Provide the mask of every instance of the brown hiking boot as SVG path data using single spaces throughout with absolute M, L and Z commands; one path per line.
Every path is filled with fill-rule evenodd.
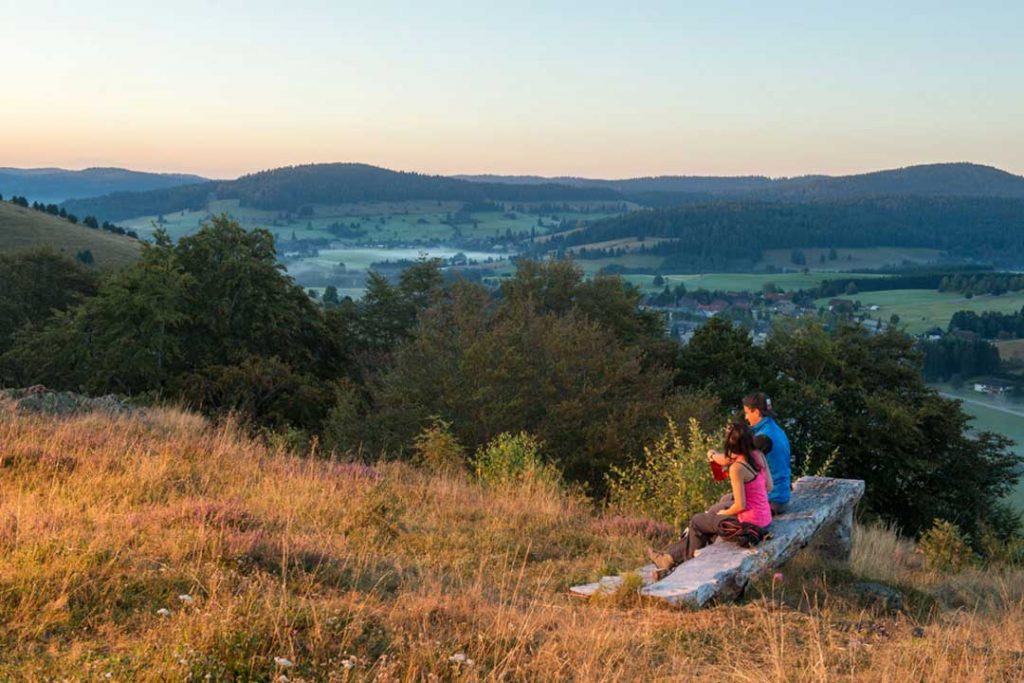
M 652 548 L 647 548 L 647 554 L 651 562 L 654 563 L 659 570 L 664 571 L 670 569 L 674 564 L 672 556 L 667 553 L 661 553 L 657 552 Z

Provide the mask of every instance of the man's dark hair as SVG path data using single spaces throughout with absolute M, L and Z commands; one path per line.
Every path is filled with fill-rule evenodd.
M 768 416 L 773 414 L 772 404 L 770 399 L 762 392 L 755 392 L 743 397 L 742 402 L 744 406 L 753 410 L 758 410 L 764 416 Z

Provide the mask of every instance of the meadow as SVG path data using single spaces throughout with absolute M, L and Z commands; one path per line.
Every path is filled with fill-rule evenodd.
M 211 216 L 226 213 L 247 228 L 266 228 L 280 240 L 328 238 L 338 239 L 327 230 L 334 222 L 346 225 L 356 224 L 367 233 L 365 237 L 342 241 L 364 243 L 400 243 L 428 240 L 446 240 L 503 236 L 508 231 L 515 233 L 536 231 L 537 235 L 545 235 L 557 228 L 561 221 L 595 220 L 617 214 L 604 209 L 602 204 L 576 203 L 571 211 L 554 211 L 544 214 L 516 212 L 476 212 L 472 214 L 473 222 L 466 222 L 453 226 L 446 222 L 449 215 L 459 212 L 464 202 L 441 201 L 368 202 L 336 205 L 314 205 L 312 217 L 300 217 L 295 214 L 240 206 L 238 200 L 212 200 L 206 210 L 177 212 L 163 216 L 164 222 L 159 225 L 175 239 L 195 231 Z M 132 227 L 144 234 L 151 234 L 157 226 L 157 216 L 144 216 L 121 222 L 126 227 Z
M 945 384 L 934 385 L 946 395 L 963 401 L 963 410 L 974 419 L 971 426 L 978 431 L 991 431 L 1003 435 L 1015 441 L 1014 452 L 1024 454 L 1024 403 L 1013 401 L 1008 398 L 995 398 L 964 388 L 957 389 Z M 1022 480 L 1010 498 L 1014 505 L 1024 513 L 1024 480 Z
M 1009 313 L 1019 311 L 1024 304 L 1024 293 L 1010 293 L 997 296 L 985 295 L 966 298 L 962 294 L 941 292 L 934 290 L 885 290 L 874 292 L 864 292 L 854 295 L 844 295 L 844 298 L 858 300 L 865 306 L 877 305 L 880 309 L 870 312 L 871 317 L 888 321 L 893 313 L 899 316 L 901 327 L 911 334 L 918 334 L 936 326 L 946 330 L 954 312 L 968 310 L 977 312 L 994 311 Z M 818 307 L 827 307 L 830 299 L 820 299 L 815 302 Z
M 777 575 L 755 583 L 741 602 L 688 613 L 640 601 L 630 590 L 603 600 L 577 601 L 565 593 L 572 583 L 639 565 L 645 545 L 669 540 L 671 529 L 625 510 L 606 510 L 547 479 L 485 486 L 460 467 L 437 470 L 394 462 L 371 465 L 292 451 L 277 439 L 253 439 L 234 423 L 216 424 L 170 407 L 114 416 L 95 413 L 63 418 L 18 412 L 0 403 L 0 443 L 4 444 L 0 474 L 0 680 L 509 681 L 611 681 L 679 679 L 770 681 L 1018 681 L 1024 672 L 1024 573 L 1009 567 L 972 568 L 954 576 L 928 570 L 912 544 L 885 528 L 858 525 L 850 564 L 831 564 L 806 551 Z M 902 594 L 901 606 L 873 598 L 864 580 L 892 586 Z
M 669 274 L 663 276 L 665 283 L 672 288 L 681 283 L 689 290 L 702 289 L 711 290 L 761 292 L 768 283 L 783 291 L 792 291 L 817 287 L 824 281 L 837 278 L 836 272 L 810 271 L 806 273 L 800 272 L 770 273 L 715 273 L 693 274 Z M 654 275 L 628 275 L 624 277 L 635 285 L 646 291 L 658 291 L 662 287 L 654 286 Z M 882 276 L 874 274 L 843 273 L 841 277 L 873 278 Z
M 67 220 L 31 209 L 0 201 L 0 251 L 15 250 L 40 246 L 49 246 L 73 259 L 79 251 L 89 250 L 93 255 L 95 264 L 101 268 L 117 268 L 137 260 L 141 243 L 128 237 L 90 228 L 80 224 L 71 224 Z
M 836 259 L 829 260 L 829 248 L 807 248 L 799 249 L 805 256 L 808 267 L 824 272 L 832 272 L 862 270 L 875 270 L 881 268 L 909 264 L 922 264 L 934 262 L 940 258 L 941 252 L 934 249 L 899 247 L 876 247 L 872 248 L 836 248 Z M 797 267 L 792 262 L 792 249 L 765 250 L 762 256 L 762 260 L 758 265 L 759 269 L 773 267 L 784 269 Z

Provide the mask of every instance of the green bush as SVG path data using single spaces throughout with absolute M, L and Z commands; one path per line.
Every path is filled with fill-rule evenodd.
M 451 431 L 451 423 L 443 420 L 435 415 L 431 424 L 427 427 L 414 439 L 413 448 L 417 462 L 433 471 L 440 472 L 459 470 L 465 467 L 466 461 L 465 449 Z
M 473 467 L 476 475 L 481 481 L 493 486 L 515 483 L 540 482 L 558 482 L 560 477 L 556 469 L 551 465 L 544 462 L 541 456 L 542 444 L 534 437 L 525 431 L 517 434 L 501 433 L 484 446 L 478 449 L 473 460 Z
M 652 444 L 644 447 L 644 459 L 625 469 L 613 468 L 609 480 L 610 500 L 614 507 L 646 515 L 681 526 L 693 515 L 710 507 L 728 489 L 724 483 L 714 481 L 707 463 L 706 451 L 719 444 L 713 444 L 711 435 L 704 433 L 695 419 L 690 419 L 688 432 L 685 439 L 672 419 L 668 418 L 667 430 Z
M 918 542 L 918 549 L 924 556 L 928 567 L 933 570 L 945 572 L 958 572 L 965 568 L 972 563 L 974 556 L 968 540 L 957 525 L 951 522 L 936 519 L 931 528 L 923 534 Z

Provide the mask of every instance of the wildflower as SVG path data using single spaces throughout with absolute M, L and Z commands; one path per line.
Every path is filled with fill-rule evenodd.
M 463 653 L 456 653 L 449 657 L 448 660 L 450 662 L 459 665 L 467 662 L 467 656 Z
M 353 657 L 349 657 L 342 660 L 341 663 L 342 667 L 346 670 L 353 669 L 356 665 L 356 660 L 354 656 Z
M 191 604 L 194 600 L 192 596 L 188 594 L 181 594 L 177 596 L 179 601 L 185 604 Z
M 784 576 L 782 572 L 775 572 L 772 578 L 774 583 L 775 582 L 781 582 L 784 580 Z
M 156 613 L 160 616 L 165 617 L 170 616 L 171 613 L 169 609 L 165 608 L 159 608 Z
M 293 666 L 293 662 L 287 658 L 281 657 L 274 657 L 274 663 L 278 666 L 284 668 L 289 668 Z

